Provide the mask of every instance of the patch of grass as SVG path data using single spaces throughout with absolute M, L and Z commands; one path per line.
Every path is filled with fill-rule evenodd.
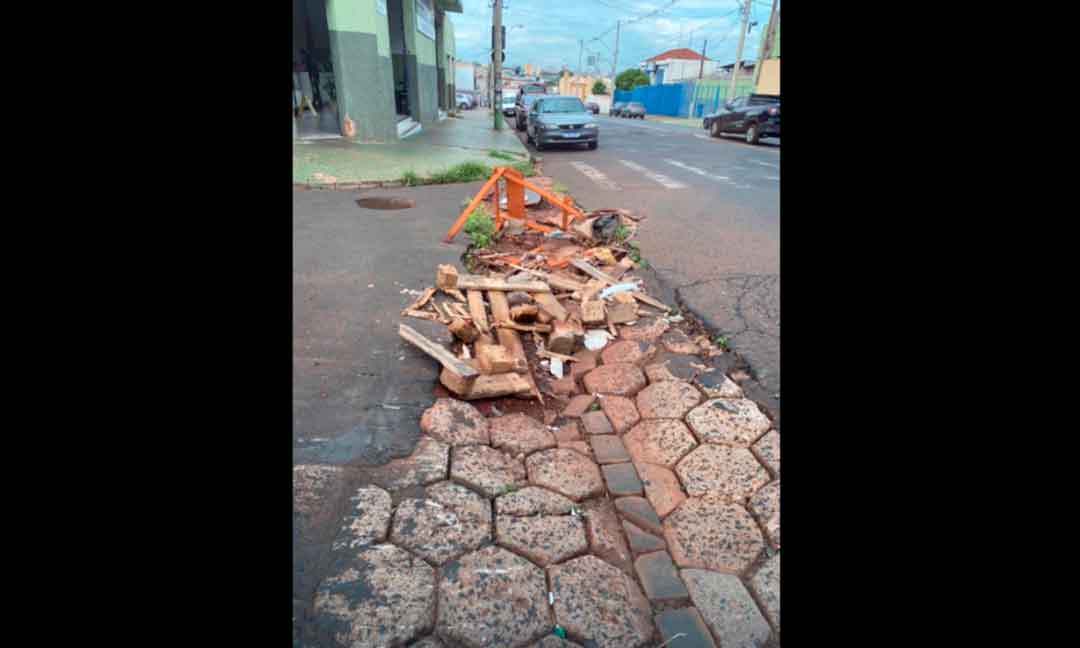
M 647 269 L 650 267 L 649 262 L 641 257 L 639 244 L 635 241 L 630 241 L 625 244 L 628 249 L 627 255 L 637 264 L 642 268 Z
M 725 336 L 719 335 L 713 339 L 714 344 L 726 351 L 730 349 L 728 340 Z
M 493 149 L 489 151 L 489 155 L 494 158 L 511 161 L 518 161 L 518 157 L 510 153 Z
M 532 177 L 537 175 L 532 162 L 527 160 L 526 161 L 516 162 L 510 165 L 513 168 L 520 172 L 526 177 Z
M 601 409 L 600 403 L 594 402 L 589 407 L 587 411 L 597 411 Z
M 491 244 L 495 237 L 495 225 L 494 220 L 482 203 L 472 212 L 466 221 L 463 230 L 470 240 L 474 249 L 482 249 L 486 248 Z
M 477 162 L 464 162 L 443 170 L 433 173 L 429 181 L 433 184 L 444 184 L 468 182 L 488 179 L 492 172 L 492 168 Z
M 629 237 L 630 233 L 630 229 L 624 225 L 620 224 L 616 229 L 614 235 L 616 240 L 620 242 L 624 242 Z
M 416 173 L 411 169 L 406 171 L 405 171 L 400 180 L 404 186 L 416 186 L 420 184 L 420 180 Z

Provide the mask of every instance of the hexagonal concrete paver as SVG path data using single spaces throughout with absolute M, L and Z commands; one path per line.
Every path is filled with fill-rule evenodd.
M 586 412 L 597 398 L 592 394 L 582 394 L 573 397 L 568 402 L 561 415 L 568 418 L 574 418 L 579 417 Z
M 429 636 L 414 643 L 409 645 L 409 648 L 445 648 L 445 645 L 435 636 Z
M 570 375 L 576 379 L 594 369 L 595 369 L 598 363 L 599 355 L 596 351 L 582 350 L 572 354 L 577 361 L 569 363 L 570 371 Z
M 635 465 L 644 487 L 646 498 L 660 517 L 664 518 L 681 504 L 687 498 L 682 489 L 681 484 L 674 472 L 662 466 L 654 464 L 640 462 Z
M 353 550 L 385 541 L 391 516 L 392 504 L 390 494 L 376 486 L 361 487 L 350 499 L 350 507 L 340 531 L 332 544 L 332 551 Z
M 640 416 L 632 399 L 620 396 L 609 395 L 601 400 L 601 407 L 603 412 L 607 417 L 615 433 L 623 434 L 640 420 Z
M 748 449 L 708 444 L 704 444 L 689 453 L 677 464 L 675 471 L 690 497 L 712 494 L 722 496 L 738 502 L 746 502 L 751 495 L 771 480 L 769 474 Z
M 510 516 L 496 516 L 496 543 L 525 557 L 542 567 L 562 561 L 588 551 L 588 545 L 584 523 L 580 517 L 572 515 L 518 517 Z
M 656 352 L 656 347 L 647 341 L 639 341 L 621 340 L 608 345 L 601 353 L 601 358 L 604 364 L 627 363 L 639 365 L 654 356 Z
M 541 515 L 562 515 L 570 512 L 574 505 L 573 501 L 562 495 L 544 488 L 533 486 L 528 486 L 520 490 L 503 495 L 495 499 L 495 509 L 497 515 L 524 516 Z
M 771 632 L 769 625 L 748 591 L 737 576 L 698 569 L 684 569 L 681 573 L 693 603 L 723 648 L 761 648 L 767 643 Z
M 451 452 L 451 479 L 469 487 L 490 498 L 496 497 L 516 488 L 524 487 L 526 480 L 526 474 L 523 459 L 514 457 L 505 452 L 486 446 L 474 445 L 453 448 Z
M 662 317 L 642 317 L 633 326 L 621 325 L 617 327 L 619 340 L 631 340 L 635 341 L 639 340 L 654 341 L 659 339 L 670 327 L 668 321 Z
M 741 574 L 760 555 L 765 545 L 760 531 L 750 514 L 739 505 L 729 503 L 716 498 L 689 498 L 664 520 L 664 534 L 671 554 L 676 564 L 681 568 L 699 568 L 728 573 Z
M 551 632 L 553 626 L 548 611 L 547 590 L 544 571 L 527 560 L 501 547 L 489 546 L 445 564 L 439 586 L 437 632 L 442 639 L 473 648 L 487 647 L 522 646 L 537 640 Z
M 623 441 L 634 462 L 655 464 L 671 469 L 698 445 L 695 439 L 683 422 L 671 419 L 652 419 L 641 421 L 623 436 Z
M 315 464 L 302 464 L 293 467 L 293 536 L 296 544 L 319 543 L 330 542 L 338 531 L 338 517 L 350 494 L 347 490 L 346 473 L 341 467 Z
M 761 525 L 770 544 L 775 549 L 780 549 L 780 481 L 773 481 L 762 488 L 750 498 L 748 508 Z
M 314 622 L 320 632 L 326 633 L 339 645 L 354 648 L 374 648 L 391 645 L 400 645 L 429 631 L 435 622 L 435 569 L 401 548 L 385 544 L 364 548 L 354 556 L 335 565 L 334 573 L 320 584 L 314 599 Z
M 745 447 L 749 446 L 767 432 L 771 424 L 769 420 L 753 401 L 746 399 L 735 399 L 715 398 L 707 401 L 687 413 L 686 420 L 697 437 L 703 443 L 714 443 Z
M 780 436 L 779 432 L 775 430 L 771 430 L 754 444 L 751 449 L 755 455 L 766 467 L 775 479 L 780 479 Z
M 461 485 L 449 482 L 442 482 L 428 488 L 426 499 L 404 499 L 398 506 L 392 522 L 390 541 L 414 552 L 437 565 L 471 551 L 491 538 L 491 505 L 484 497 Z
M 552 433 L 539 421 L 523 413 L 517 413 L 488 419 L 489 429 L 492 446 L 514 455 L 523 453 L 528 454 L 538 450 L 557 447 L 557 441 Z
M 744 399 L 744 394 L 739 385 L 725 374 L 717 369 L 710 372 L 703 372 L 694 378 L 694 382 L 701 387 L 710 398 Z
M 564 627 L 571 638 L 598 648 L 640 648 L 647 645 L 654 631 L 650 605 L 636 582 L 613 566 L 592 555 L 577 558 L 547 569 L 555 598 L 554 606 L 557 623 Z
M 623 396 L 632 396 L 646 386 L 647 382 L 640 368 L 632 364 L 622 363 L 601 365 L 584 376 L 583 383 L 587 392 L 594 394 L 609 394 Z
M 692 381 L 699 375 L 710 370 L 701 358 L 688 355 L 670 355 L 663 358 L 657 357 L 654 362 L 645 366 L 646 375 L 650 383 L 660 382 L 666 380 L 675 380 Z
M 387 464 L 369 469 L 372 477 L 382 487 L 393 490 L 434 483 L 448 479 L 449 455 L 450 445 L 422 434 L 412 454 L 407 457 L 393 460 Z
M 686 382 L 677 380 L 667 380 L 650 385 L 637 394 L 635 400 L 638 411 L 643 419 L 655 419 L 660 418 L 681 419 L 694 407 L 701 402 L 702 397 L 698 389 Z
M 420 425 L 422 432 L 453 446 L 479 444 L 488 444 L 490 440 L 487 419 L 474 407 L 468 403 L 450 398 L 440 398 L 422 414 Z
M 777 552 L 762 564 L 749 580 L 748 586 L 762 606 L 765 614 L 775 632 L 780 633 L 780 553 Z
M 695 355 L 701 353 L 701 348 L 695 343 L 680 329 L 671 329 L 660 337 L 661 345 L 669 352 L 678 354 Z
M 583 455 L 566 448 L 557 448 L 534 453 L 526 459 L 528 479 L 532 484 L 550 489 L 577 501 L 602 494 L 604 490 L 604 483 L 598 466 Z

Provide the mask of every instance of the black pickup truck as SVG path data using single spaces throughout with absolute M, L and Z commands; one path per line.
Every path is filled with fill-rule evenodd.
M 776 96 L 751 94 L 753 95 L 739 97 L 731 102 L 725 103 L 717 112 L 704 116 L 703 127 L 714 137 L 719 137 L 725 133 L 743 133 L 748 144 L 756 144 L 763 137 L 780 137 L 780 97 Z

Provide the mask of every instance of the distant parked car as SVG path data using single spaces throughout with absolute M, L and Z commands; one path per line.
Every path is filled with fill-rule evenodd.
M 515 126 L 518 131 L 524 131 L 526 128 L 528 114 L 535 101 L 539 98 L 545 96 L 544 94 L 527 94 L 519 97 L 515 112 Z
M 514 117 L 515 113 L 516 101 L 514 96 L 510 95 L 504 95 L 502 98 L 501 110 L 504 116 L 509 117 Z
M 586 108 L 588 109 L 595 115 L 599 114 L 600 108 L 598 104 L 594 102 L 586 102 Z
M 470 109 L 476 106 L 476 98 L 466 93 L 456 93 L 456 99 L 457 107 L 462 110 Z
M 609 112 L 609 116 L 618 116 L 622 110 L 627 104 L 626 102 L 616 102 L 611 105 Z
M 555 144 L 586 143 L 589 149 L 596 149 L 598 145 L 598 123 L 579 98 L 572 96 L 557 96 L 548 95 L 537 98 L 528 114 L 526 131 L 527 141 L 533 142 L 539 152 L 548 145 Z
M 639 102 L 629 102 L 620 112 L 620 116 L 623 117 L 644 119 L 646 112 L 644 105 Z
M 761 137 L 780 137 L 780 98 L 776 96 L 755 94 L 736 98 L 731 102 L 726 103 L 717 111 L 703 117 L 703 127 L 715 138 L 727 133 L 743 133 L 747 143 L 757 144 Z

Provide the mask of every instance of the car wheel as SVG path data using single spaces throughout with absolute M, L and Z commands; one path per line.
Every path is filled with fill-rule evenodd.
M 593 142 L 589 142 L 588 145 L 588 149 L 593 150 L 597 149 L 598 147 L 598 143 L 599 142 L 595 141 Z
M 722 134 L 719 121 L 714 121 L 711 123 L 710 132 L 711 136 L 719 138 Z
M 746 142 L 749 144 L 757 144 L 760 138 L 757 128 L 756 124 L 751 123 L 748 127 L 746 133 Z

